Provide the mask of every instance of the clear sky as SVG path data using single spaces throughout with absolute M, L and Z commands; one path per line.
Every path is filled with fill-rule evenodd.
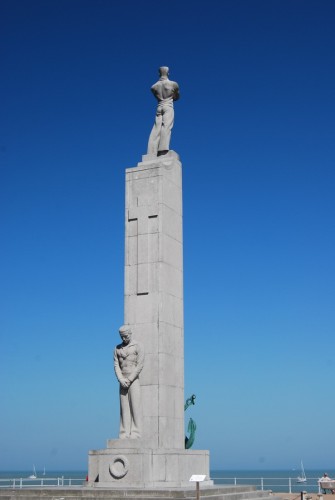
M 112 353 L 123 318 L 124 216 L 124 172 L 142 159 L 154 117 L 155 102 L 150 90 L 160 65 L 170 65 L 170 77 L 180 84 L 181 98 L 175 105 L 176 118 L 171 147 L 179 153 L 183 164 L 185 336 L 185 397 L 196 394 L 196 405 L 186 413 L 198 423 L 195 447 L 211 450 L 211 468 L 294 468 L 304 459 L 305 468 L 334 468 L 335 282 L 335 170 L 335 2 L 331 0 L 172 0 L 163 3 L 151 0 L 0 0 L 1 90 L 0 199 L 1 215 L 1 329 L 0 374 L 1 380 L 0 469 L 42 469 L 86 469 L 88 450 L 101 448 L 118 433 L 118 388 L 112 368 Z

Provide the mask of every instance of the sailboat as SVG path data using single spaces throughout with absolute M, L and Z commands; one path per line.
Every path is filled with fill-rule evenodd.
M 299 483 L 305 483 L 307 480 L 306 475 L 304 469 L 303 463 L 301 460 L 301 474 L 297 477 L 296 482 Z
M 33 474 L 29 476 L 29 479 L 36 479 L 37 477 L 37 475 L 35 465 L 33 465 Z

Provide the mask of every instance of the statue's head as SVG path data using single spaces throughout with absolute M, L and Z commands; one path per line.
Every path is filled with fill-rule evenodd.
M 132 332 L 131 328 L 127 325 L 124 325 L 119 329 L 119 333 L 123 343 L 127 345 L 130 341 L 132 336 Z
M 159 68 L 159 73 L 161 77 L 165 77 L 167 78 L 169 74 L 169 68 L 165 66 L 163 66 Z

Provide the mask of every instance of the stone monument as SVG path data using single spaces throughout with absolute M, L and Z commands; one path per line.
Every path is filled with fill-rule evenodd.
M 159 70 L 160 78 L 151 88 L 151 90 L 158 102 L 156 113 L 155 122 L 149 138 L 148 149 L 148 154 L 157 156 L 165 154 L 169 151 L 169 147 L 171 135 L 171 131 L 174 123 L 174 109 L 173 102 L 179 99 L 179 87 L 177 83 L 169 80 L 169 67 L 161 67 Z
M 141 423 L 142 414 L 141 391 L 139 376 L 144 364 L 144 351 L 142 345 L 138 342 L 132 339 L 132 331 L 128 326 L 122 326 L 119 331 L 123 343 L 116 346 L 114 353 L 114 365 L 115 373 L 120 384 L 120 427 L 119 438 L 122 439 L 128 438 L 137 439 L 141 437 L 142 424 Z
M 115 348 L 114 357 L 115 372 L 120 383 L 120 404 L 121 410 L 119 439 L 108 440 L 106 449 L 89 451 L 89 486 L 117 488 L 127 488 L 188 487 L 190 477 L 195 474 L 205 474 L 209 479 L 209 451 L 185 449 L 184 408 L 184 335 L 183 312 L 183 251 L 182 228 L 182 167 L 178 154 L 169 149 L 170 139 L 174 116 L 173 103 L 179 96 L 178 83 L 168 80 L 168 67 L 161 67 L 159 80 L 151 89 L 158 101 L 155 123 L 149 139 L 148 153 L 136 167 L 126 169 L 125 258 L 124 326 L 119 330 L 123 342 Z

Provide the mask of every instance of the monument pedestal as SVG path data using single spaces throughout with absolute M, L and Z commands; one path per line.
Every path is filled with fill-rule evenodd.
M 140 447 L 134 446 L 133 440 L 114 440 L 108 442 L 108 449 L 89 451 L 89 486 L 102 487 L 119 487 L 154 488 L 161 487 L 184 488 L 190 486 L 189 479 L 194 474 L 206 474 L 209 478 L 209 451 L 198 450 L 160 449 L 147 448 L 145 443 L 141 440 L 137 443 Z M 213 481 L 205 481 L 208 486 Z
M 89 484 L 97 486 L 119 487 L 123 485 L 129 487 L 188 487 L 190 477 L 195 474 L 204 474 L 209 478 L 209 451 L 185 450 L 184 407 L 184 336 L 183 313 L 183 253 L 182 230 L 182 167 L 178 155 L 170 150 L 166 155 L 158 156 L 145 155 L 137 167 L 126 169 L 125 254 L 125 297 L 124 324 L 131 328 L 134 338 L 143 345 L 145 353 L 144 365 L 139 377 L 141 389 L 142 411 L 141 439 L 121 439 L 109 441 L 106 450 L 89 451 Z

